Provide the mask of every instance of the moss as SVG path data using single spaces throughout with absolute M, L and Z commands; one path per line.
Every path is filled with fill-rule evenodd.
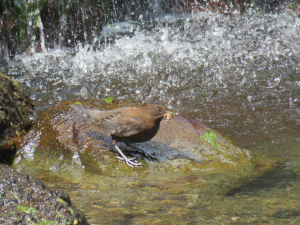
M 62 199 L 61 198 L 57 198 L 56 201 L 61 203 L 65 205 L 66 207 L 68 204 L 68 203 Z
M 31 215 L 36 215 L 37 210 L 35 208 L 31 207 L 27 207 L 19 205 L 18 207 L 17 205 L 17 210 L 23 212 L 24 212 Z
M 68 207 L 68 208 L 73 216 L 74 212 L 74 211 L 72 207 Z
M 52 225 L 57 224 L 57 221 L 50 220 L 46 220 L 39 223 L 41 225 Z
M 15 90 L 19 90 L 20 89 L 20 85 L 18 81 L 14 79 L 9 78 L 10 81 Z

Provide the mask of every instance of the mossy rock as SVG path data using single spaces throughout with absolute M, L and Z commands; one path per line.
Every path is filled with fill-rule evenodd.
M 19 142 L 24 135 L 33 125 L 36 121 L 36 115 L 34 111 L 34 107 L 28 95 L 24 89 L 20 85 L 18 81 L 5 75 L 0 71 L 0 134 L 0 163 L 5 163 L 10 165 L 12 162 L 15 154 L 16 148 Z

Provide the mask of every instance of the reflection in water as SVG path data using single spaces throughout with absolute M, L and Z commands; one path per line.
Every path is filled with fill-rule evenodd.
M 242 146 L 271 155 L 279 156 L 285 161 L 295 161 L 281 171 L 282 175 L 299 174 L 294 165 L 298 165 L 299 150 L 300 70 L 299 28 L 300 18 L 289 14 L 265 15 L 255 15 L 247 17 L 226 17 L 221 15 L 203 13 L 182 19 L 169 17 L 166 25 L 159 25 L 151 31 L 139 29 L 130 37 L 123 37 L 96 50 L 89 46 L 78 45 L 76 51 L 65 49 L 56 49 L 31 56 L 17 56 L 8 68 L 8 73 L 27 85 L 39 111 L 43 110 L 62 101 L 81 98 L 103 98 L 111 96 L 167 105 L 173 110 L 195 117 L 201 117 L 204 124 L 209 125 L 237 140 Z M 98 176 L 86 181 L 89 185 L 87 196 L 81 197 L 74 186 L 68 190 L 90 217 L 90 221 L 96 223 L 99 216 L 106 222 L 127 224 L 147 220 L 146 224 L 153 223 L 161 224 L 167 221 L 175 224 L 187 222 L 222 223 L 228 222 L 251 223 L 279 222 L 283 218 L 288 218 L 292 222 L 298 222 L 299 208 L 298 200 L 299 179 L 287 186 L 275 186 L 253 190 L 249 193 L 236 191 L 230 196 L 221 196 L 199 195 L 197 182 L 176 180 L 176 190 L 170 189 L 171 185 L 161 183 L 150 185 L 144 180 L 137 178 L 124 178 L 124 188 L 119 182 L 116 187 L 114 177 L 104 178 Z M 106 179 L 101 187 L 92 183 L 94 179 Z M 267 178 L 272 182 L 277 179 L 279 184 L 283 179 L 274 175 Z M 189 192 L 178 193 L 178 190 L 186 190 L 191 185 Z M 139 188 L 125 185 L 132 182 Z M 84 183 L 80 183 L 78 187 L 85 189 Z M 161 190 L 169 190 L 168 194 Z

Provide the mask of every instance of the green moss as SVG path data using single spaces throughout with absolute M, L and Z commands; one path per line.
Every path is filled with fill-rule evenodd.
M 23 212 L 24 212 L 33 216 L 38 220 L 38 223 L 29 223 L 27 224 L 37 225 L 35 224 L 44 225 L 52 225 L 57 224 L 57 221 L 53 220 L 43 220 L 43 219 L 41 220 L 37 217 L 35 216 L 37 212 L 37 210 L 36 209 L 32 207 L 28 207 L 22 206 L 18 205 L 20 206 L 17 206 L 17 210 Z M 4 215 L 4 216 L 8 216 L 6 215 L 8 214 Z
M 24 212 L 31 215 L 35 215 L 37 211 L 35 208 L 31 207 L 27 207 L 19 205 L 18 207 L 17 205 L 17 210 L 20 211 Z
M 71 214 L 74 214 L 74 210 L 70 207 L 67 208 L 70 210 Z
M 56 201 L 59 202 L 63 203 L 64 205 L 68 205 L 68 203 L 62 199 L 61 198 L 57 198 Z
M 14 79 L 10 79 L 10 80 L 12 84 L 16 90 L 20 88 L 19 82 L 18 81 Z

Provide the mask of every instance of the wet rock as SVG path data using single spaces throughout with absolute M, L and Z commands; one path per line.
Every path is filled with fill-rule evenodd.
M 34 111 L 34 107 L 28 95 L 25 91 L 20 85 L 19 82 L 5 75 L 0 72 L 0 138 L 0 163 L 5 163 L 9 165 L 13 162 L 13 159 L 16 151 L 16 147 L 21 139 L 28 130 L 33 126 L 37 119 L 36 115 Z
M 52 191 L 43 186 L 40 181 L 36 182 L 32 182 L 29 176 L 20 174 L 6 165 L 0 164 L 0 224 L 88 224 L 84 215 L 81 211 L 75 208 L 71 203 L 70 197 L 62 191 Z
M 98 173 L 117 174 L 131 173 L 133 170 L 126 165 L 116 159 L 110 136 L 91 124 L 88 117 L 72 110 L 71 104 L 81 104 L 80 107 L 91 108 L 98 108 L 102 110 L 109 110 L 120 107 L 138 106 L 139 104 L 119 100 L 111 104 L 89 100 L 81 103 L 71 102 L 66 102 L 54 107 L 46 112 L 44 116 L 40 119 L 25 137 L 17 154 L 14 164 L 17 167 L 34 167 L 35 169 L 54 170 L 64 170 L 68 169 L 72 170 L 74 166 Z M 144 173 L 150 171 L 210 171 L 214 170 L 216 174 L 231 170 L 235 172 L 231 176 L 258 174 L 255 168 L 273 168 L 275 161 L 261 156 L 255 155 L 250 151 L 233 146 L 232 142 L 217 132 L 212 130 L 195 120 L 181 116 L 176 116 L 168 120 L 163 120 L 159 131 L 153 139 L 147 142 L 134 144 L 145 151 L 143 152 L 136 152 L 131 148 L 122 143 L 117 143 L 126 155 L 137 157 L 138 161 L 143 163 L 143 167 L 138 167 L 134 170 L 139 173 Z M 74 130 L 77 137 L 80 132 L 84 137 L 84 143 L 74 142 L 78 137 L 74 138 Z M 73 127 L 76 120 L 76 129 Z

